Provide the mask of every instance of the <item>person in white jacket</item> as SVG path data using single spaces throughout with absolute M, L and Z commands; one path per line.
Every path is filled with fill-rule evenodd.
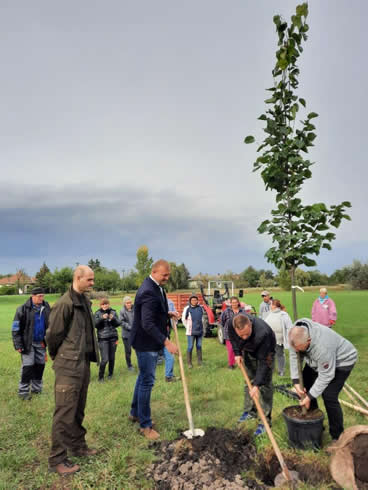
M 187 356 L 188 367 L 192 369 L 192 353 L 195 341 L 196 344 L 197 356 L 197 362 L 199 366 L 202 364 L 202 349 L 203 327 L 203 310 L 199 303 L 198 297 L 195 295 L 191 295 L 188 304 L 184 309 L 182 315 L 182 322 L 186 329 L 187 341 L 188 341 Z
M 285 372 L 285 357 L 284 348 L 288 348 L 288 332 L 292 327 L 292 322 L 290 317 L 286 311 L 284 311 L 284 307 L 278 299 L 271 299 L 271 309 L 265 319 L 266 323 L 271 327 L 275 334 L 276 340 L 276 355 L 278 371 L 279 376 L 284 376 Z

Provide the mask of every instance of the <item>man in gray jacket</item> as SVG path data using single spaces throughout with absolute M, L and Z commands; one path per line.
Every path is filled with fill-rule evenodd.
M 349 341 L 331 329 L 306 318 L 302 318 L 296 322 L 294 327 L 289 331 L 290 355 L 290 367 L 291 377 L 298 395 L 305 398 L 299 403 L 308 409 L 317 407 L 317 397 L 322 395 L 327 413 L 329 422 L 330 433 L 333 440 L 338 439 L 343 430 L 343 414 L 338 397 L 357 360 L 357 350 Z M 300 388 L 297 363 L 297 352 L 301 353 L 305 361 L 305 365 L 303 370 L 304 392 Z

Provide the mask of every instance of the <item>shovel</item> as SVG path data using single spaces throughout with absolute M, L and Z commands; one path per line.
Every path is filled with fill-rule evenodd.
M 178 349 L 178 353 L 180 369 L 181 377 L 183 386 L 185 403 L 188 421 L 189 423 L 189 430 L 184 431 L 183 434 L 187 439 L 191 439 L 195 437 L 203 437 L 205 433 L 202 429 L 195 429 L 194 426 L 191 408 L 189 398 L 188 390 L 185 375 L 184 367 L 179 339 L 176 322 L 171 318 L 171 322 L 174 332 L 175 332 L 176 342 Z
M 279 486 L 286 483 L 293 487 L 298 480 L 298 473 L 294 471 L 289 471 L 283 457 L 278 445 L 274 437 L 269 424 L 259 401 L 256 397 L 253 400 L 256 406 L 259 415 L 263 423 L 281 467 L 282 472 L 275 477 L 275 486 Z M 240 363 L 239 367 L 248 386 L 248 389 L 251 390 L 253 386 L 252 385 L 243 363 Z

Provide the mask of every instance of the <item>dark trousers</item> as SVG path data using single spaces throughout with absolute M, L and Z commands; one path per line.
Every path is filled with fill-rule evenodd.
M 106 365 L 108 362 L 108 368 L 109 376 L 113 375 L 115 360 L 115 355 L 117 346 L 115 339 L 109 339 L 105 340 L 99 340 L 98 342 L 100 350 L 101 355 L 101 359 L 99 371 L 99 379 L 103 379 Z
M 125 354 L 126 363 L 128 368 L 132 366 L 131 359 L 131 346 L 129 338 L 123 338 L 123 339 Z
M 51 450 L 49 458 L 49 466 L 55 466 L 64 461 L 67 456 L 67 450 L 75 451 L 87 447 L 85 439 L 86 429 L 82 426 L 87 398 L 88 387 L 90 379 L 90 365 L 89 361 L 85 361 L 84 371 L 81 377 L 60 376 L 55 370 L 55 408 L 53 417 Z
M 344 429 L 343 424 L 343 413 L 338 398 L 339 394 L 343 387 L 346 380 L 350 374 L 353 366 L 347 367 L 349 368 L 335 369 L 335 378 L 331 381 L 322 394 L 322 396 L 328 417 L 330 434 L 333 439 L 338 439 Z M 303 370 L 303 375 L 304 385 L 307 391 L 311 388 L 318 376 L 318 373 L 306 364 Z M 311 409 L 318 408 L 318 404 L 315 398 L 311 403 Z
M 271 424 L 271 417 L 273 401 L 273 391 L 272 376 L 274 364 L 274 353 L 270 353 L 269 365 L 267 369 L 265 384 L 259 386 L 260 395 L 259 400 L 260 404 L 269 423 Z M 243 358 L 246 371 L 252 384 L 255 378 L 259 361 L 244 350 Z M 245 395 L 244 400 L 244 411 L 249 413 L 255 417 L 258 417 L 257 409 L 249 393 L 248 385 L 245 383 L 244 392 Z
M 31 393 L 41 393 L 43 385 L 43 374 L 45 366 L 45 358 L 46 350 L 42 342 L 32 342 L 30 350 L 27 354 L 21 354 L 22 363 L 21 372 L 21 376 L 19 384 L 18 393 L 21 396 L 28 395 L 31 388 Z

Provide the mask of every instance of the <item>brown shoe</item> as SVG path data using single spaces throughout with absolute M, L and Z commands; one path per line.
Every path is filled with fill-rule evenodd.
M 97 454 L 98 452 L 98 450 L 94 448 L 90 448 L 86 447 L 87 448 L 81 448 L 77 450 L 71 451 L 71 455 L 74 457 L 84 457 L 93 456 Z
M 160 438 L 160 434 L 151 427 L 146 427 L 148 428 L 140 428 L 140 431 L 143 436 L 150 440 L 156 440 Z
M 79 471 L 80 470 L 80 466 L 69 461 L 70 460 L 66 460 L 61 463 L 55 466 L 50 466 L 49 469 L 50 472 L 55 472 L 59 474 L 61 476 L 67 476 L 75 473 Z

